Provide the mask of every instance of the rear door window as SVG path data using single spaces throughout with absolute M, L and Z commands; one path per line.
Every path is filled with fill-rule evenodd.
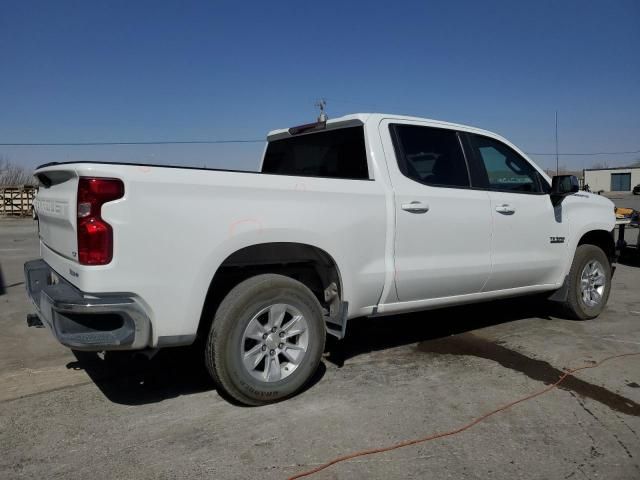
M 445 129 L 403 124 L 392 124 L 391 128 L 395 151 L 400 171 L 407 177 L 413 180 L 427 185 L 445 187 L 470 187 L 468 171 L 464 155 L 456 131 Z
M 325 131 L 286 138 L 269 142 L 263 163 L 262 173 L 349 179 L 369 179 L 363 126 L 358 126 Z

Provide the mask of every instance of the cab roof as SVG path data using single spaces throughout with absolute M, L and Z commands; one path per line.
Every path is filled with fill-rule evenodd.
M 500 136 L 492 132 L 475 127 L 438 120 L 420 117 L 404 115 L 380 113 L 355 113 L 340 117 L 332 118 L 326 121 L 326 129 L 339 128 L 343 128 L 348 126 L 363 125 L 366 123 L 371 123 L 376 124 L 385 119 L 392 120 L 415 122 L 421 122 L 433 126 L 477 133 L 505 140 Z M 299 127 L 290 127 L 290 128 L 271 130 L 267 136 L 267 140 L 271 141 L 292 136 L 291 130 Z M 314 125 L 311 122 L 309 126 Z
M 279 129 L 268 132 L 267 140 L 270 141 L 292 137 L 294 135 L 303 134 L 321 131 L 326 129 L 341 128 L 366 124 L 377 125 L 383 120 L 387 120 L 405 122 L 418 122 L 422 125 L 438 128 L 444 128 L 473 133 L 493 138 L 502 142 L 512 148 L 535 166 L 544 178 L 550 181 L 550 178 L 545 171 L 529 158 L 529 156 L 515 145 L 505 138 L 493 132 L 475 127 L 438 120 L 405 115 L 378 113 L 355 113 L 327 120 L 326 125 L 318 127 L 319 123 L 312 123 L 298 127 L 292 127 L 288 129 Z

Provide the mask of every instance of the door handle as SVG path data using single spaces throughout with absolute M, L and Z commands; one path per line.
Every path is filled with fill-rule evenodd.
M 515 213 L 515 208 L 508 204 L 504 204 L 496 206 L 495 210 L 500 213 L 508 215 L 511 215 Z
M 413 201 L 410 203 L 406 203 L 401 205 L 402 209 L 411 213 L 425 213 L 429 210 L 429 206 L 421 202 L 417 201 Z

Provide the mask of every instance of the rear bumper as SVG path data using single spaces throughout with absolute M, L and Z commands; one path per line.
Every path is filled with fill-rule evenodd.
M 145 311 L 131 294 L 89 295 L 79 290 L 60 276 L 42 259 L 24 263 L 26 291 L 36 308 L 39 319 L 49 328 L 60 343 L 72 349 L 89 351 L 118 350 L 138 350 L 149 346 L 151 335 L 151 322 Z

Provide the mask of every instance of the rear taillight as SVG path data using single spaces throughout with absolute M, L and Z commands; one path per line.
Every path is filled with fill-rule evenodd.
M 111 226 L 101 218 L 101 208 L 104 203 L 124 197 L 124 186 L 121 180 L 109 178 L 98 178 L 80 177 L 78 185 L 77 204 L 77 224 L 78 258 L 81 265 L 105 265 L 111 261 L 113 254 L 113 232 Z

